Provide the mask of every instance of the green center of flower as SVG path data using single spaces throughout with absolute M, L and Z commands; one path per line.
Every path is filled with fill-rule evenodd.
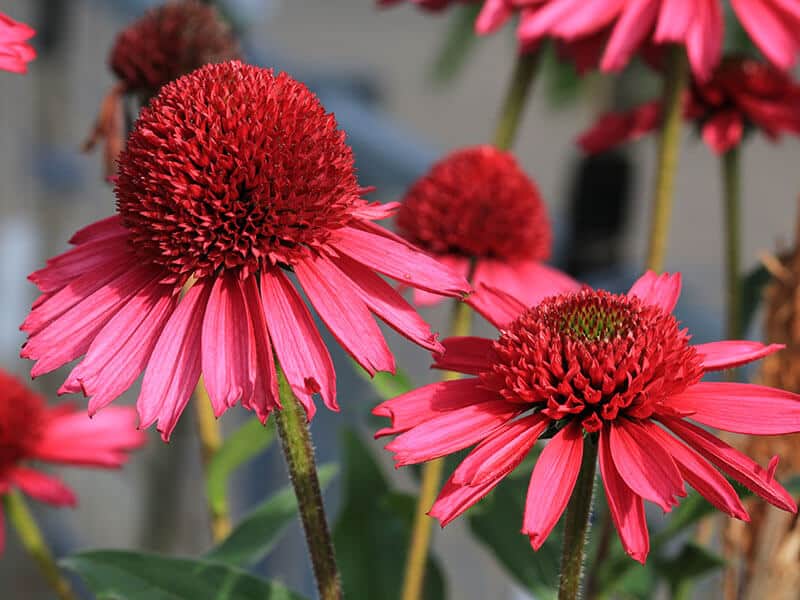
M 568 306 L 566 311 L 561 315 L 557 323 L 559 332 L 566 334 L 575 339 L 591 341 L 609 340 L 628 331 L 629 320 L 626 313 L 621 307 L 612 305 L 585 304 Z

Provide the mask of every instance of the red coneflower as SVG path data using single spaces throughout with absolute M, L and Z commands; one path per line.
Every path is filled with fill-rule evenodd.
M 624 296 L 588 289 L 552 297 L 528 309 L 509 296 L 494 290 L 497 301 L 485 315 L 502 329 L 498 340 L 471 337 L 445 339 L 445 350 L 434 366 L 474 377 L 425 386 L 377 406 L 373 413 L 392 418 L 392 424 L 375 435 L 401 434 L 387 446 L 399 466 L 426 461 L 478 444 L 452 474 L 429 513 L 446 525 L 489 492 L 518 465 L 545 432 L 552 434 L 532 472 L 522 530 L 536 550 L 543 544 L 567 505 L 581 464 L 585 434 L 599 437 L 599 463 L 611 514 L 627 553 L 643 563 L 650 548 L 642 500 L 652 501 L 668 512 L 685 493 L 685 481 L 721 510 L 737 518 L 749 519 L 734 489 L 715 466 L 781 509 L 797 511 L 791 496 L 773 477 L 777 456 L 766 470 L 691 421 L 730 432 L 755 434 L 780 434 L 800 431 L 800 395 L 752 384 L 700 382 L 705 373 L 754 361 L 783 347 L 744 341 L 726 341 L 690 346 L 688 334 L 671 314 L 680 292 L 680 275 L 656 275 L 648 271 Z
M 312 304 L 338 341 L 369 373 L 395 369 L 393 358 L 371 312 L 416 343 L 433 350 L 441 347 L 423 320 L 377 272 L 432 292 L 457 296 L 468 291 L 467 282 L 372 221 L 390 216 L 394 207 L 366 203 L 356 179 L 352 153 L 334 119 L 305 86 L 288 76 L 237 62 L 206 66 L 166 86 L 143 110 L 120 157 L 116 191 L 119 213 L 79 231 L 70 241 L 77 247 L 55 258 L 30 278 L 43 292 L 22 327 L 30 335 L 21 355 L 38 361 L 31 374 L 37 377 L 85 354 L 60 390 L 88 395 L 90 415 L 119 396 L 145 371 L 138 406 L 142 428 L 156 422 L 166 440 L 202 374 L 217 416 L 240 400 L 264 420 L 279 403 L 273 349 L 292 387 L 311 418 L 315 409 L 311 395 L 319 393 L 327 407 L 337 411 L 334 368 L 310 313 L 287 274 L 293 271 Z M 182 299 L 180 290 L 194 281 Z
M 35 30 L 26 24 L 14 20 L 0 11 L 0 69 L 16 73 L 23 74 L 27 72 L 27 63 L 31 62 L 36 56 L 36 51 L 26 42 L 35 35 Z
M 0 369 L 0 496 L 16 488 L 34 499 L 57 506 L 76 505 L 75 494 L 59 479 L 28 466 L 29 460 L 86 467 L 118 468 L 128 460 L 128 452 L 142 446 L 147 441 L 144 433 L 136 429 L 136 414 L 132 408 L 112 408 L 93 420 L 70 404 L 47 408 L 42 398 L 9 374 Z M 0 510 L 0 553 L 3 549 L 4 531 Z
M 512 154 L 488 145 L 482 145 L 457 150 L 438 162 L 408 190 L 397 214 L 397 226 L 402 235 L 466 278 L 471 273 L 476 291 L 472 303 L 480 303 L 483 295 L 480 291 L 481 284 L 501 289 L 533 305 L 546 296 L 568 290 L 578 289 L 579 284 L 566 275 L 544 264 L 551 254 L 552 234 L 545 206 L 536 185 L 523 171 Z M 434 304 L 443 298 L 423 291 L 415 291 L 415 302 L 420 305 Z
M 739 145 L 748 129 L 760 129 L 771 139 L 776 140 L 785 132 L 800 135 L 800 87 L 789 75 L 762 61 L 740 57 L 727 57 L 716 70 L 708 82 L 693 81 L 684 105 L 684 117 L 697 124 L 707 145 L 719 155 Z M 594 153 L 604 151 L 624 142 L 634 140 L 660 127 L 662 116 L 661 101 L 653 101 L 623 113 L 612 113 L 602 116 L 594 126 L 580 137 L 579 143 L 587 152 Z
M 122 149 L 125 137 L 122 98 L 127 95 L 135 97 L 144 105 L 164 85 L 208 63 L 216 63 L 238 58 L 239 48 L 230 28 L 212 5 L 194 0 L 168 3 L 150 10 L 141 18 L 118 34 L 110 54 L 109 65 L 119 82 L 105 97 L 92 133 L 83 146 L 86 151 L 91 150 L 100 140 L 105 140 L 104 159 L 107 175 L 114 172 L 116 159 Z

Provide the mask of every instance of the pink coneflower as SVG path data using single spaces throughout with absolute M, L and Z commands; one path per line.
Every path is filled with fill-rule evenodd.
M 34 499 L 57 506 L 74 506 L 77 502 L 75 494 L 59 479 L 31 467 L 28 461 L 37 461 L 86 467 L 118 468 L 128 460 L 128 452 L 142 446 L 147 441 L 144 433 L 136 429 L 136 414 L 132 408 L 112 408 L 92 420 L 72 405 L 47 407 L 42 398 L 6 372 L 0 369 L 0 495 L 8 493 L 12 488 L 17 488 Z M 3 549 L 4 531 L 0 510 L 0 553 Z
M 764 62 L 740 57 L 728 57 L 722 62 L 708 82 L 693 81 L 685 102 L 684 117 L 697 124 L 707 145 L 716 153 L 722 154 L 739 145 L 748 129 L 762 130 L 771 140 L 777 140 L 783 132 L 800 135 L 800 86 L 787 74 Z M 592 153 L 604 151 L 624 142 L 634 140 L 660 127 L 662 116 L 661 101 L 654 101 L 623 113 L 612 113 L 602 116 L 594 126 L 580 137 L 579 142 L 586 151 Z
M 26 24 L 14 20 L 0 11 L 0 69 L 16 73 L 23 74 L 27 72 L 27 63 L 31 62 L 36 56 L 36 51 L 26 42 L 35 35 L 35 30 Z
M 669 511 L 685 493 L 684 481 L 726 514 L 746 520 L 748 516 L 734 489 L 716 467 L 781 509 L 797 511 L 791 495 L 773 478 L 777 456 L 766 470 L 698 425 L 747 434 L 782 434 L 800 431 L 800 395 L 752 384 L 700 382 L 706 372 L 738 366 L 759 359 L 783 347 L 744 341 L 725 341 L 690 346 L 688 334 L 671 314 L 680 293 L 680 275 L 656 275 L 648 271 L 624 296 L 588 289 L 552 297 L 528 309 L 511 297 L 496 291 L 497 302 L 485 315 L 502 328 L 498 340 L 470 337 L 445 339 L 445 351 L 434 366 L 474 377 L 425 386 L 377 406 L 373 413 L 393 419 L 391 425 L 376 435 L 401 434 L 387 446 L 399 466 L 431 460 L 476 445 L 452 474 L 429 513 L 446 525 L 486 495 L 521 462 L 544 432 L 553 435 L 536 462 L 530 483 L 522 530 L 536 550 L 543 544 L 569 502 L 581 463 L 585 436 L 598 436 L 600 469 L 611 514 L 627 554 L 643 563 L 650 546 L 642 500 L 646 499 Z
M 512 154 L 487 145 L 459 149 L 443 158 L 408 190 L 397 215 L 398 230 L 405 237 L 466 278 L 470 275 L 476 291 L 472 302 L 480 303 L 483 295 L 480 291 L 481 284 L 501 289 L 530 304 L 535 304 L 546 296 L 578 288 L 579 284 L 566 275 L 544 264 L 551 254 L 552 234 L 545 206 L 536 185 L 523 171 Z M 413 298 L 418 305 L 430 305 L 441 301 L 442 297 L 418 290 Z
M 213 6 L 194 0 L 168 3 L 150 10 L 142 17 L 118 34 L 111 51 L 109 64 L 118 81 L 104 99 L 95 125 L 84 146 L 85 151 L 91 150 L 99 141 L 104 141 L 104 161 L 106 173 L 110 175 L 115 171 L 115 161 L 123 147 L 125 132 L 122 98 L 126 96 L 133 97 L 144 105 L 164 85 L 208 63 L 217 63 L 239 57 L 239 46 L 229 26 Z
M 551 0 L 541 10 L 523 14 L 518 33 L 522 42 L 527 43 L 548 36 L 574 42 L 593 40 L 600 66 L 605 71 L 621 70 L 637 52 L 649 44 L 677 43 L 685 46 L 695 75 L 702 79 L 707 79 L 721 58 L 724 33 L 723 3 L 717 0 Z M 781 68 L 788 69 L 793 65 L 800 48 L 800 5 L 793 0 L 733 0 L 732 5 L 743 25 L 766 56 Z
M 424 321 L 377 272 L 429 291 L 457 296 L 469 290 L 464 280 L 372 221 L 390 216 L 394 207 L 366 203 L 356 178 L 352 153 L 334 119 L 305 86 L 290 77 L 234 61 L 206 66 L 166 86 L 142 112 L 121 155 L 116 186 L 118 214 L 80 230 L 70 241 L 77 247 L 53 259 L 30 278 L 44 292 L 21 328 L 30 334 L 21 355 L 38 361 L 31 374 L 37 377 L 85 354 L 60 390 L 86 394 L 91 415 L 123 393 L 145 370 L 138 406 L 142 428 L 158 421 L 158 429 L 167 440 L 202 373 L 217 416 L 239 401 L 265 419 L 279 404 L 273 348 L 288 380 L 311 418 L 315 410 L 312 395 L 319 393 L 327 407 L 337 411 L 334 366 L 309 311 L 287 273 L 293 272 L 314 307 L 340 344 L 370 373 L 395 369 L 393 357 L 371 313 L 378 316 L 413 341 L 431 350 L 441 348 Z

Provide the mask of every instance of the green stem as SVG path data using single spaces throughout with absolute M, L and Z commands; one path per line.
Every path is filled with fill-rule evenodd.
M 647 268 L 660 273 L 663 270 L 671 218 L 674 190 L 675 176 L 677 170 L 683 119 L 683 97 L 689 82 L 689 69 L 684 47 L 677 45 L 670 48 L 669 60 L 664 82 L 663 105 L 663 122 L 659 142 L 657 176 L 647 262 Z
M 296 399 L 282 371 L 278 369 L 282 410 L 278 410 L 273 413 L 287 466 L 296 496 L 319 594 L 320 600 L 340 600 L 342 596 L 340 580 L 336 564 L 332 540 L 326 519 L 310 433 L 303 408 Z
M 519 129 L 519 125 L 539 62 L 539 52 L 532 52 L 518 55 L 512 76 L 511 82 L 504 101 L 494 135 L 494 145 L 501 150 L 507 150 L 512 147 Z
M 740 150 L 737 145 L 722 156 L 722 169 L 724 196 L 725 245 L 727 309 L 726 324 L 726 339 L 733 340 L 742 339 L 741 306 L 742 297 L 740 267 L 741 225 L 741 186 L 740 163 Z M 732 370 L 727 373 L 730 379 L 736 379 L 736 370 Z
M 589 524 L 589 517 L 591 509 L 598 449 L 597 441 L 595 436 L 589 435 L 584 438 L 584 446 L 582 462 L 577 481 L 567 508 L 565 519 L 565 529 L 561 565 L 561 570 L 558 600 L 574 600 L 579 597 L 585 543 Z
M 21 494 L 15 490 L 3 495 L 3 504 L 7 518 L 16 531 L 23 546 L 28 553 L 37 563 L 47 582 L 61 600 L 78 600 L 69 583 L 61 574 L 57 565 L 32 514 L 29 510 Z
M 436 498 L 444 469 L 445 459 L 441 458 L 425 463 L 422 468 L 420 490 L 417 501 L 405 569 L 401 596 L 401 600 L 417 600 L 421 598 L 428 553 L 430 546 L 432 520 L 427 514 Z M 457 302 L 454 306 L 450 331 L 451 336 L 468 336 L 471 328 L 472 312 L 465 302 Z M 461 375 L 447 370 L 441 378 L 446 381 L 458 379 Z

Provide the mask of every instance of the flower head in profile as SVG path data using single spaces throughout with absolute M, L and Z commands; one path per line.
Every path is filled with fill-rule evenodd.
M 589 289 L 553 296 L 530 308 L 495 290 L 496 302 L 484 314 L 501 329 L 497 340 L 471 337 L 445 339 L 445 350 L 434 366 L 473 377 L 429 385 L 380 404 L 373 413 L 391 418 L 391 425 L 376 435 L 400 434 L 388 445 L 398 466 L 423 462 L 476 446 L 450 476 L 430 512 L 444 526 L 486 495 L 523 460 L 543 433 L 553 435 L 534 465 L 521 530 L 538 550 L 558 521 L 572 494 L 583 456 L 584 436 L 594 436 L 599 446 L 599 465 L 611 515 L 627 553 L 643 563 L 650 549 L 643 499 L 670 511 L 686 493 L 686 482 L 726 514 L 745 520 L 749 517 L 725 473 L 779 508 L 796 512 L 796 505 L 787 491 L 774 479 L 777 457 L 765 469 L 700 426 L 704 425 L 731 432 L 770 435 L 800 431 L 800 395 L 752 384 L 701 382 L 705 373 L 754 361 L 783 347 L 744 341 L 727 341 L 694 345 L 671 313 L 680 293 L 680 276 L 645 273 L 625 295 Z
M 75 494 L 57 478 L 31 467 L 31 461 L 87 467 L 118 468 L 127 461 L 129 452 L 144 445 L 146 441 L 146 434 L 136 429 L 136 414 L 132 408 L 112 408 L 92 420 L 71 405 L 47 407 L 43 399 L 10 374 L 0 370 L 0 496 L 16 488 L 34 499 L 57 506 L 74 506 L 77 502 Z M 3 548 L 2 512 L 0 512 L 0 553 Z
M 14 20 L 0 11 L 0 70 L 23 74 L 27 72 L 27 63 L 31 62 L 36 56 L 36 52 L 28 42 L 35 34 L 35 30 L 26 24 Z
M 107 175 L 115 171 L 115 161 L 123 146 L 125 133 L 122 98 L 127 95 L 134 97 L 144 104 L 164 85 L 208 63 L 217 63 L 239 57 L 239 47 L 230 27 L 213 6 L 198 0 L 173 1 L 152 9 L 117 35 L 109 59 L 109 64 L 118 82 L 104 99 L 95 125 L 83 148 L 88 151 L 101 141 L 105 141 L 104 160 Z
M 482 285 L 499 288 L 532 305 L 546 296 L 578 288 L 579 284 L 566 275 L 544 264 L 551 254 L 552 233 L 545 206 L 536 185 L 524 172 L 512 154 L 487 145 L 462 148 L 450 154 L 434 165 L 428 173 L 413 184 L 406 194 L 396 219 L 399 232 L 407 239 L 428 252 L 463 276 L 470 276 L 476 290 L 471 301 L 477 304 L 483 301 Z M 417 305 L 431 305 L 442 298 L 418 289 L 414 294 Z
M 762 61 L 739 57 L 727 57 L 715 71 L 713 77 L 705 82 L 694 79 L 685 100 L 684 117 L 698 126 L 705 142 L 715 153 L 722 154 L 739 145 L 743 140 L 748 130 L 760 130 L 773 140 L 777 140 L 784 132 L 800 136 L 800 86 L 789 75 Z M 653 101 L 623 113 L 612 113 L 602 116 L 594 126 L 580 137 L 579 143 L 587 152 L 594 153 L 604 151 L 624 142 L 631 141 L 659 128 L 662 120 L 661 101 Z
M 647 46 L 675 43 L 685 46 L 694 74 L 701 79 L 707 79 L 721 60 L 724 34 L 724 9 L 722 0 L 550 0 L 541 10 L 523 13 L 518 32 L 521 42 L 528 43 L 546 36 L 581 44 L 604 71 L 616 71 L 624 68 L 635 54 Z M 786 0 L 732 0 L 733 9 L 744 27 L 766 57 L 780 68 L 787 70 L 792 67 L 800 50 L 800 4 Z
M 156 422 L 167 440 L 202 373 L 216 415 L 239 402 L 265 419 L 279 404 L 275 357 L 310 418 L 315 411 L 312 395 L 319 394 L 330 409 L 338 409 L 333 364 L 307 306 L 290 278 L 291 272 L 335 338 L 370 373 L 395 370 L 394 359 L 372 314 L 429 350 L 441 348 L 425 322 L 377 272 L 431 292 L 458 296 L 469 291 L 467 282 L 373 221 L 391 216 L 394 206 L 366 203 L 356 178 L 353 155 L 334 119 L 305 86 L 285 74 L 234 62 L 206 66 L 165 86 L 142 112 L 121 155 L 116 186 L 118 214 L 89 226 L 72 236 L 73 249 L 54 258 L 29 278 L 43 291 L 21 328 L 30 335 L 21 355 L 37 361 L 31 375 L 41 375 L 84 355 L 60 390 L 86 394 L 91 415 L 118 397 L 145 371 L 137 406 L 143 428 Z

